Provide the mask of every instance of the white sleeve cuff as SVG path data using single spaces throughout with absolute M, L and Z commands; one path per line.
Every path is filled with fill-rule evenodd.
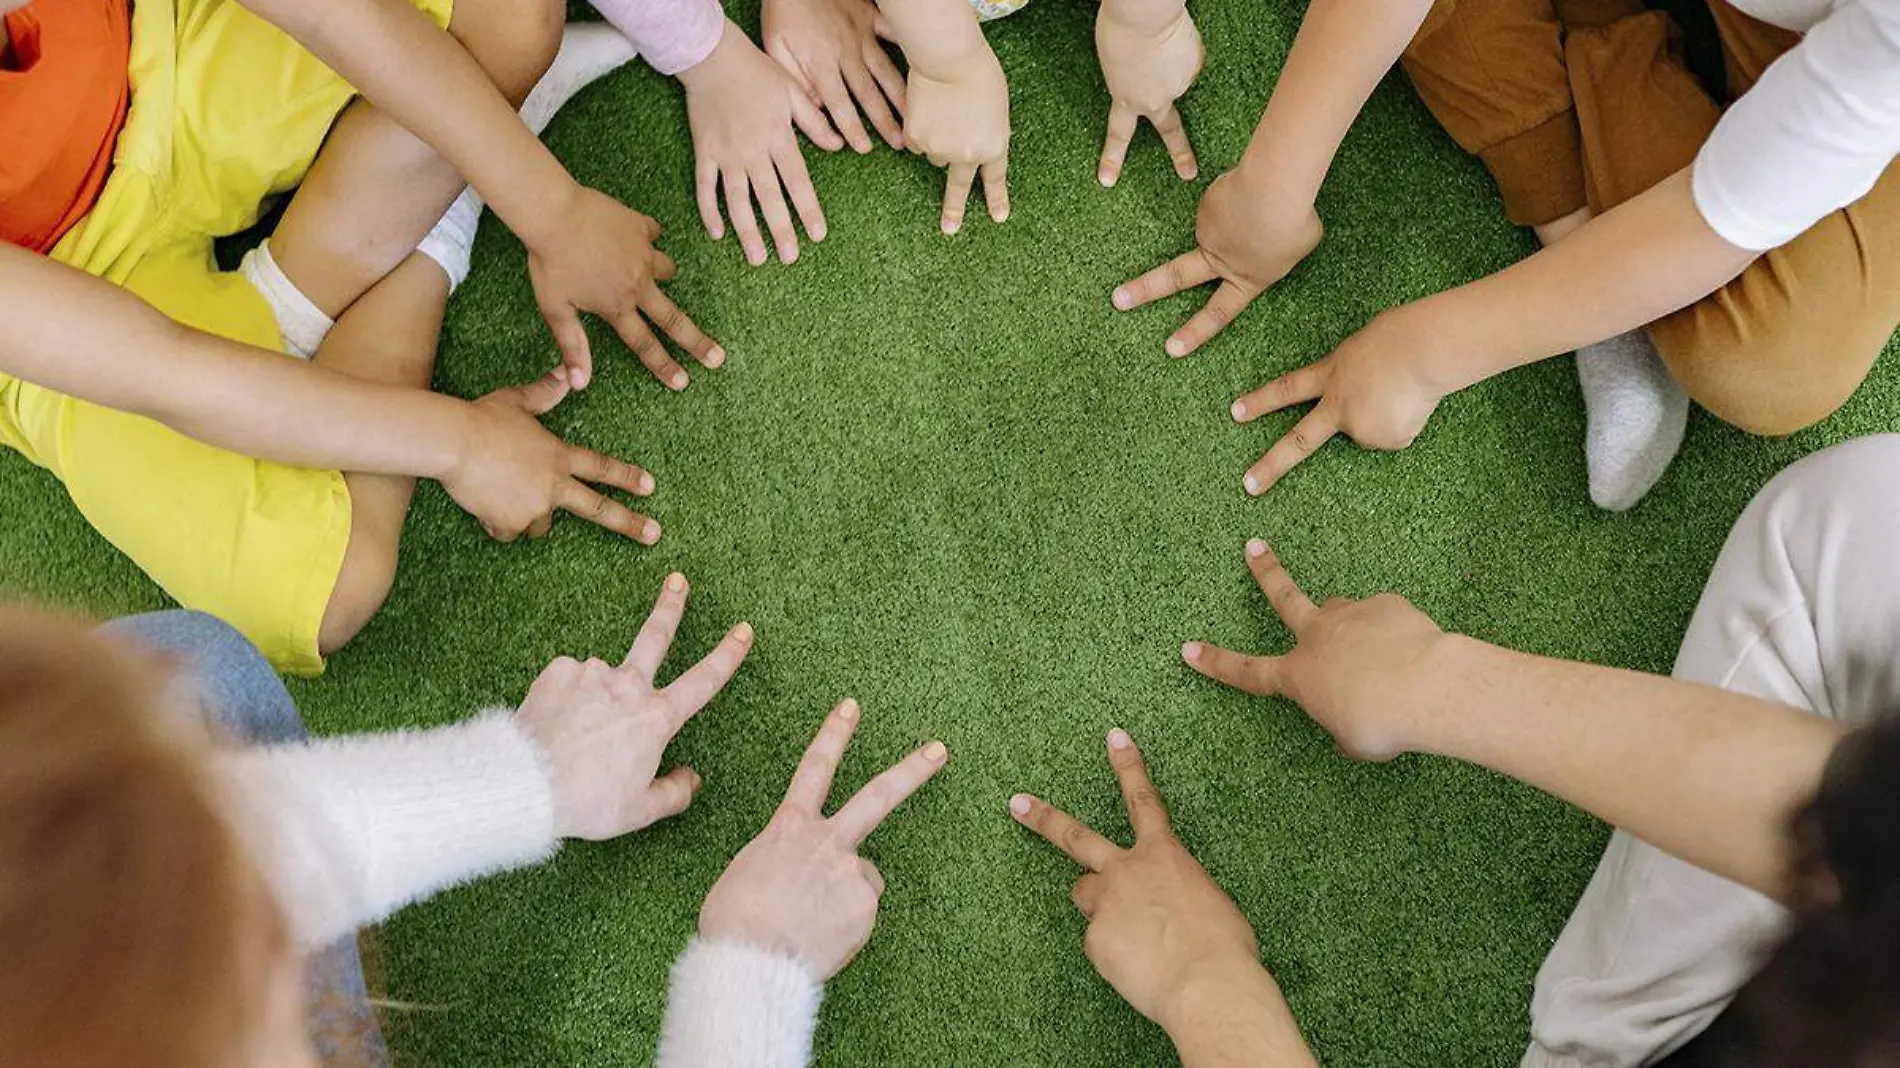
M 551 780 L 543 755 L 506 710 L 492 710 L 461 724 L 435 730 L 354 736 L 293 746 L 236 752 L 220 759 L 233 793 L 234 820 L 247 847 L 277 893 L 299 946 L 322 946 L 415 901 L 474 878 L 546 859 L 557 849 Z
M 809 1063 L 823 988 L 802 963 L 779 954 L 736 942 L 711 942 L 695 939 L 675 964 L 656 1068 L 805 1068 Z

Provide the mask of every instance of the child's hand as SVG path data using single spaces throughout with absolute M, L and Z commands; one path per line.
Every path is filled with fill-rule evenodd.
M 479 520 L 492 538 L 507 543 L 524 534 L 536 538 L 548 532 L 556 510 L 564 510 L 649 546 L 661 537 L 660 524 L 594 489 L 589 483 L 615 487 L 644 498 L 656 489 L 652 476 L 637 466 L 565 442 L 544 428 L 537 417 L 553 409 L 570 391 L 568 372 L 564 367 L 529 385 L 495 392 L 473 402 L 458 464 L 440 483 L 459 506 Z
M 1187 356 L 1226 327 L 1260 294 L 1277 282 L 1317 246 L 1324 229 L 1312 204 L 1281 205 L 1275 198 L 1270 182 L 1244 164 L 1216 179 L 1203 195 L 1196 221 L 1197 248 L 1117 288 L 1112 299 L 1116 309 L 1127 311 L 1217 279 L 1221 284 L 1206 305 L 1168 339 L 1165 350 L 1173 357 Z
M 901 123 L 905 110 L 905 81 L 883 46 L 877 33 L 878 11 L 869 0 L 764 0 L 762 12 L 763 38 L 767 53 L 789 72 L 809 96 L 822 100 L 834 124 L 854 150 L 867 154 L 873 147 L 859 114 L 859 105 L 889 146 L 904 148 Z
M 1150 120 L 1171 155 L 1176 173 L 1185 181 L 1198 176 L 1198 164 L 1175 103 L 1189 89 L 1202 69 L 1204 54 L 1199 33 L 1184 4 L 1138 0 L 1105 0 L 1098 15 L 1095 34 L 1100 64 L 1112 100 L 1104 149 L 1097 177 L 1104 186 L 1115 186 L 1140 118 Z
M 727 210 L 748 262 L 757 267 L 766 262 L 767 252 L 752 205 L 755 198 L 783 264 L 796 261 L 800 247 L 786 200 L 788 194 L 811 240 L 822 241 L 826 234 L 826 222 L 794 133 L 794 124 L 823 149 L 834 152 L 844 144 L 813 97 L 752 43 L 740 28 L 728 21 L 718 45 L 704 61 L 679 76 L 687 92 L 688 113 L 697 155 L 696 191 L 701 218 L 714 241 L 725 234 L 718 201 L 718 188 L 723 185 Z
M 671 389 L 686 388 L 689 378 L 648 326 L 648 320 L 708 368 L 721 366 L 725 352 L 687 317 L 657 285 L 672 279 L 678 270 L 672 259 L 652 245 L 662 230 L 654 220 L 597 191 L 576 186 L 574 200 L 560 213 L 560 224 L 552 237 L 530 247 L 529 269 L 537 301 L 562 353 L 567 385 L 583 389 L 592 378 L 591 348 L 579 314 L 592 312 L 607 320 L 644 365 Z
M 1008 86 L 1000 63 L 986 42 L 958 63 L 930 73 L 913 64 L 908 81 L 908 112 L 903 136 L 910 151 L 925 155 L 933 165 L 947 168 L 946 194 L 941 219 L 942 232 L 953 235 L 961 229 L 973 183 L 980 168 L 990 217 L 999 224 L 1009 217 L 1007 170 L 1010 133 Z
M 1183 646 L 1184 660 L 1199 673 L 1257 696 L 1282 696 L 1292 699 L 1333 736 L 1344 753 L 1361 760 L 1387 760 L 1417 747 L 1418 730 L 1407 716 L 1432 694 L 1447 635 L 1427 616 L 1395 593 L 1358 602 L 1335 597 L 1319 607 L 1300 589 L 1265 542 L 1255 538 L 1247 547 L 1248 565 L 1275 612 L 1294 636 L 1295 648 L 1280 656 L 1250 656 L 1198 641 Z

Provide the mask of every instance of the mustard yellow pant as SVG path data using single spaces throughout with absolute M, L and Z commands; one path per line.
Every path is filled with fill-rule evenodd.
M 120 285 L 182 323 L 234 340 L 282 351 L 282 341 L 268 305 L 241 276 L 216 269 L 212 241 L 255 224 L 271 201 L 299 185 L 354 90 L 297 43 L 232 0 L 138 0 L 133 8 L 130 109 L 100 201 L 51 253 L 53 258 Z M 322 671 L 318 633 L 348 545 L 352 504 L 342 473 L 286 467 L 211 448 L 153 422 L 0 376 L 0 441 L 56 475 L 87 520 L 183 605 L 222 617 L 256 643 L 279 669 L 303 675 Z M 446 29 L 453 0 L 413 0 Z

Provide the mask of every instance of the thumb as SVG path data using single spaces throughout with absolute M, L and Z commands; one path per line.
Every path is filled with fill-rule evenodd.
M 554 409 L 571 391 L 569 370 L 563 366 L 554 369 L 537 381 L 519 387 L 512 391 L 512 399 L 523 411 L 539 417 Z
M 678 815 L 686 810 L 691 804 L 702 785 L 702 778 L 689 766 L 680 766 L 653 781 L 647 789 L 648 810 L 652 817 L 650 823 Z
M 574 389 L 584 389 L 591 378 L 591 349 L 589 340 L 578 313 L 569 305 L 562 304 L 555 306 L 542 306 L 542 312 L 562 355 L 562 363 L 569 372 L 568 383 Z

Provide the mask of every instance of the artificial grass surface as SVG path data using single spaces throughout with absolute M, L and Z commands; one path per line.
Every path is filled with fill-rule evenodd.
M 597 329 L 598 383 L 549 420 L 563 434 L 654 468 L 666 540 L 650 551 L 569 519 L 542 543 L 495 546 L 432 485 L 420 492 L 389 607 L 320 680 L 294 687 L 307 717 L 324 733 L 441 723 L 516 697 L 555 654 L 619 655 L 670 569 L 696 581 L 675 664 L 702 654 L 732 621 L 751 619 L 760 641 L 741 677 L 674 745 L 708 782 L 691 813 L 626 841 L 569 847 L 555 863 L 451 893 L 396 917 L 381 937 L 389 996 L 436 1007 L 391 1021 L 398 1058 L 413 1065 L 642 1065 L 650 1062 L 670 961 L 689 936 L 704 890 L 777 804 L 797 755 L 836 698 L 859 696 L 867 716 L 840 778 L 838 799 L 923 739 L 945 739 L 952 764 L 867 846 L 890 882 L 877 937 L 830 990 L 818 1042 L 822 1066 L 1171 1064 L 1166 1038 L 1123 1006 L 1083 961 L 1069 863 L 1008 820 L 1006 797 L 1033 789 L 1119 837 L 1127 832 L 1100 738 L 1122 724 L 1141 741 L 1182 836 L 1241 905 L 1323 1061 L 1355 1065 L 1515 1064 L 1534 970 L 1595 863 L 1603 828 L 1530 790 L 1446 761 L 1352 765 L 1293 707 L 1220 690 L 1181 667 L 1176 649 L 1188 637 L 1279 649 L 1287 640 L 1243 568 L 1242 542 L 1265 534 L 1315 596 L 1401 590 L 1447 627 L 1543 653 L 1663 671 L 1729 523 L 1768 476 L 1814 447 L 1899 424 L 1900 371 L 1887 359 L 1843 414 L 1790 442 L 1756 442 L 1699 414 L 1673 472 L 1633 515 L 1598 514 L 1584 494 L 1581 407 L 1569 361 L 1553 361 L 1451 397 L 1417 446 L 1391 457 L 1334 443 L 1261 501 L 1245 499 L 1238 477 L 1293 417 L 1237 428 L 1224 415 L 1232 396 L 1326 351 L 1380 309 L 1494 270 L 1526 252 L 1483 173 L 1438 131 L 1401 77 L 1386 83 L 1346 144 L 1320 205 L 1330 230 L 1321 250 L 1200 356 L 1171 362 L 1160 343 L 1201 296 L 1122 316 L 1107 305 L 1112 285 L 1189 246 L 1198 188 L 1177 182 L 1147 128 L 1116 191 L 1092 180 L 1106 106 L 1090 39 L 1093 5 L 1046 0 L 988 30 L 1013 85 L 1015 218 L 996 228 L 977 210 L 960 238 L 935 233 L 942 176 L 908 155 L 808 155 L 834 234 L 792 267 L 745 268 L 733 242 L 709 243 L 693 213 L 691 144 L 677 88 L 645 69 L 623 72 L 575 102 L 548 137 L 579 177 L 659 217 L 683 272 L 671 292 L 733 355 L 673 397 Z M 0 581 L 6 592 L 110 614 L 159 607 L 163 598 L 80 521 L 51 479 L 11 456 L 0 461 Z M 446 329 L 439 386 L 467 397 L 540 374 L 553 360 L 516 241 L 490 219 Z M 1210 63 L 1184 108 L 1209 179 L 1239 156 L 1298 25 L 1295 4 L 1197 3 Z

